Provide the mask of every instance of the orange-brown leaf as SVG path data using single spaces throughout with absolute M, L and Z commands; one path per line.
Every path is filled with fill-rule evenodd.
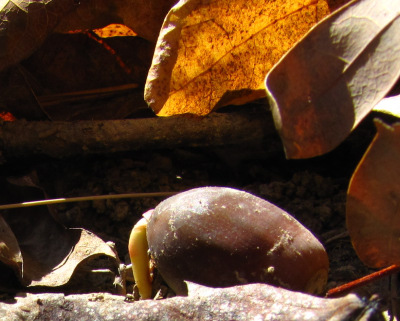
M 290 1 L 282 0 L 274 1 L 268 0 L 252 2 L 245 0 L 183 0 L 170 10 L 164 22 L 158 41 L 152 66 L 148 76 L 145 92 L 145 97 L 151 108 L 160 116 L 188 113 L 205 115 L 220 106 L 235 103 L 242 103 L 265 96 L 264 87 L 264 79 L 266 74 L 285 52 L 316 23 L 331 11 L 327 0 L 300 0 Z
M 102 38 L 114 37 L 121 36 L 136 36 L 137 34 L 127 26 L 120 24 L 111 24 L 103 28 L 98 29 L 94 29 L 93 32 L 98 36 Z
M 347 217 L 347 225 L 353 245 L 359 257 L 366 265 L 377 268 L 381 268 L 394 264 L 400 264 L 400 168 L 399 164 L 400 156 L 400 124 L 396 124 L 391 127 L 376 120 L 377 134 L 353 175 L 348 192 L 346 213 Z

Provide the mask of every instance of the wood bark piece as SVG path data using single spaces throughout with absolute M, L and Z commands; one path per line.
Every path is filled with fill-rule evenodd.
M 276 133 L 271 116 L 267 110 L 247 110 L 229 113 L 214 113 L 209 116 L 202 118 L 190 116 L 178 116 L 166 118 L 150 118 L 121 120 L 64 122 L 58 121 L 29 121 L 21 120 L 0 123 L 0 151 L 5 159 L 24 156 L 43 155 L 58 158 L 76 155 L 85 155 L 99 153 L 104 153 L 180 147 L 223 146 L 242 144 L 248 145 L 261 144 L 266 137 Z
M 273 320 L 277 321 L 304 320 L 314 321 L 375 320 L 382 320 L 381 315 L 373 306 L 369 307 L 367 302 L 352 294 L 336 299 L 326 299 L 290 291 L 264 284 L 251 284 L 242 286 L 220 289 L 215 289 L 199 286 L 190 294 L 192 285 L 189 285 L 189 297 L 176 297 L 169 299 L 157 301 L 147 300 L 129 303 L 124 301 L 125 297 L 101 293 L 81 295 L 46 294 L 28 295 L 24 297 L 19 297 L 12 303 L 0 303 L 0 319 L 4 321 L 33 320 L 133 320 L 227 320 Z

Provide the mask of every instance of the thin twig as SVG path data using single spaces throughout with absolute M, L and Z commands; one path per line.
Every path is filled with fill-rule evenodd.
M 80 91 L 63 93 L 40 96 L 36 97 L 42 106 L 51 106 L 59 103 L 72 102 L 79 102 L 85 100 L 90 100 L 96 98 L 113 95 L 118 93 L 130 91 L 138 88 L 140 84 L 132 83 L 117 86 L 102 88 Z
M 89 201 L 109 199 L 134 198 L 160 197 L 168 197 L 176 194 L 180 192 L 150 192 L 146 193 L 130 193 L 120 194 L 102 195 L 88 196 L 78 197 L 64 198 L 41 200 L 18 203 L 0 205 L 0 210 L 29 207 L 65 203 L 74 202 Z
M 400 265 L 391 265 L 391 266 L 370 274 L 361 278 L 329 290 L 326 294 L 326 297 L 331 298 L 340 296 L 360 287 L 375 281 L 386 276 L 396 273 L 400 271 Z

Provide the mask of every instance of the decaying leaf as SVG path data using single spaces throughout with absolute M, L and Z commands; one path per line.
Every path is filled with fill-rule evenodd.
M 0 261 L 18 271 L 22 268 L 22 257 L 20 249 L 18 245 L 18 241 L 7 223 L 0 214 Z
M 73 233 L 79 236 L 79 238 L 75 244 L 71 247 L 70 251 L 64 259 L 56 266 L 52 266 L 51 272 L 48 273 L 39 280 L 33 279 L 29 286 L 49 286 L 54 287 L 63 285 L 67 283 L 78 268 L 78 265 L 82 263 L 86 260 L 90 260 L 100 256 L 107 256 L 115 262 L 114 267 L 118 267 L 118 260 L 113 250 L 103 241 L 95 235 L 83 229 L 70 229 L 66 230 L 71 234 Z
M 145 99 L 153 110 L 160 116 L 188 113 L 205 115 L 217 107 L 234 103 L 239 104 L 265 96 L 264 87 L 264 79 L 267 72 L 291 46 L 319 20 L 330 13 L 329 2 L 324 0 L 290 1 L 283 0 L 275 1 L 268 0 L 252 2 L 245 0 L 182 0 L 170 10 L 162 27 L 145 89 Z
M 381 314 L 376 308 L 376 304 L 365 301 L 352 294 L 336 299 L 326 299 L 286 290 L 263 284 L 253 284 L 242 286 L 220 289 L 205 288 L 195 291 L 191 297 L 177 297 L 159 301 L 144 300 L 133 303 L 127 303 L 124 296 L 117 296 L 104 293 L 81 295 L 45 294 L 29 295 L 22 297 L 16 297 L 13 303 L 0 303 L 0 316 L 3 321 L 48 319 L 55 320 L 92 320 L 94 315 L 100 320 L 128 321 L 133 320 L 153 321 L 164 320 L 179 320 L 183 321 L 202 320 L 237 321 L 260 320 L 288 321 L 293 320 L 324 321 L 343 321 L 356 320 L 363 321 L 384 320 Z
M 347 224 L 353 245 L 359 257 L 366 265 L 377 268 L 382 268 L 394 264 L 400 264 L 400 176 L 399 160 L 400 156 L 400 124 L 395 124 L 391 127 L 379 121 L 375 121 L 378 132 L 354 173 L 349 186 L 346 209 Z
M 121 0 L 88 0 L 84 1 L 80 1 L 76 9 L 64 17 L 55 30 L 58 32 L 63 32 L 73 30 L 91 29 L 100 28 L 112 23 L 122 23 L 126 25 L 141 37 L 153 42 L 156 42 L 159 31 L 165 16 L 170 8 L 178 1 L 176 0 L 135 0 L 131 1 Z
M 77 1 L 71 0 L 40 0 L 34 1 L 16 0 L 12 1 L 2 0 L 0 3 L 0 71 L 9 66 L 14 64 L 27 57 L 37 48 L 42 44 L 46 37 L 54 28 L 62 17 L 75 8 Z
M 22 285 L 27 286 L 38 286 L 57 287 L 67 284 L 75 272 L 84 266 L 83 262 L 102 256 L 108 257 L 117 271 L 119 261 L 113 250 L 103 241 L 95 235 L 82 229 L 69 229 L 58 223 L 46 207 L 41 206 L 34 208 L 20 208 L 1 212 L 1 222 L 5 223 L 0 225 L 1 230 L 9 227 L 0 238 L 0 260 L 14 269 Z M 35 186 L 29 176 L 24 179 L 13 180 L 13 184 L 1 183 L 4 191 L 1 197 L 3 203 L 5 198 L 10 202 L 16 202 L 43 199 L 43 192 Z
M 0 100 L 4 109 L 10 112 L 18 118 L 24 118 L 28 120 L 48 119 L 55 120 L 110 119 L 121 119 L 140 109 L 149 111 L 143 97 L 143 88 L 152 57 L 154 44 L 140 37 L 111 37 L 104 39 L 99 38 L 92 32 L 71 34 L 52 34 L 48 36 L 42 45 L 29 57 L 16 66 L 11 67 L 0 73 Z
M 155 42 L 164 17 L 176 0 L 137 0 L 133 1 L 119 0 L 90 0 L 86 1 L 68 0 L 38 0 L 34 1 L 16 0 L 12 1 L 2 0 L 0 4 L 0 71 L 30 56 L 43 42 L 51 32 L 63 32 L 101 28 L 113 23 L 123 23 L 132 29 L 140 36 L 151 41 Z
M 25 74 L 21 68 L 11 67 L 0 73 L 0 107 L 3 112 L 9 112 L 16 118 L 22 118 L 30 120 L 41 120 L 46 119 L 46 115 L 41 108 L 39 108 L 37 101 L 30 87 L 26 82 Z
M 279 62 L 270 72 L 266 79 L 266 85 L 277 128 L 281 136 L 288 158 L 305 158 L 323 154 L 331 150 L 344 140 L 347 136 L 378 102 L 382 99 L 395 83 L 400 73 L 400 21 L 398 9 L 400 5 L 400 1 L 387 0 L 383 1 L 367 0 L 354 1 L 320 23 Z

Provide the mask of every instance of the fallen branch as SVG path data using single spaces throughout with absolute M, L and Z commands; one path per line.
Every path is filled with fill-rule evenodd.
M 261 145 L 267 136 L 277 135 L 270 113 L 264 108 L 249 109 L 228 113 L 213 113 L 207 117 L 199 118 L 185 115 L 166 118 L 152 118 L 120 120 L 63 122 L 59 121 L 30 121 L 20 120 L 0 123 L 0 151 L 5 159 L 25 156 L 42 155 L 60 158 L 68 156 L 131 151 L 166 148 L 212 146 L 249 145 Z

